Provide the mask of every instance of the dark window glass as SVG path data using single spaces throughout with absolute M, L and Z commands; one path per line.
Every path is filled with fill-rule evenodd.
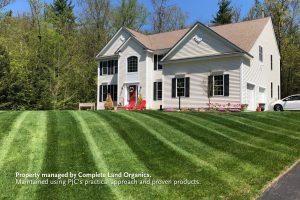
M 130 57 L 129 57 L 127 61 L 128 67 L 128 72 L 137 72 L 138 70 L 138 58 L 134 56 Z
M 108 62 L 107 61 L 103 61 L 103 67 L 102 71 L 103 69 L 103 73 L 105 76 L 108 72 L 108 68 L 107 70 L 108 64 Z
M 259 59 L 262 63 L 263 61 L 263 47 L 261 46 L 259 46 Z
M 157 100 L 162 100 L 162 82 L 157 82 Z
M 118 72 L 118 60 L 114 60 L 114 73 L 117 74 Z
M 271 70 L 273 70 L 273 57 L 272 54 L 270 60 L 271 58 Z
M 271 81 L 271 98 L 273 98 L 273 83 Z
M 185 78 L 177 78 L 177 96 L 185 96 Z
M 280 86 L 278 84 L 278 99 L 280 99 Z
M 217 75 L 219 76 L 214 76 L 214 95 L 216 96 L 220 96 L 224 95 L 224 81 L 223 77 L 225 76 L 222 75 Z
M 103 101 L 106 101 L 108 90 L 107 85 L 103 85 Z
M 165 55 L 159 55 L 158 58 L 158 62 L 160 62 L 164 56 Z M 163 66 L 162 65 L 158 63 L 158 70 L 162 70 L 163 68 Z

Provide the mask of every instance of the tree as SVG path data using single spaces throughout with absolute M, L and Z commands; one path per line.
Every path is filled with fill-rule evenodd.
M 187 14 L 182 11 L 178 6 L 174 5 L 172 6 L 168 5 L 169 0 L 152 0 L 152 4 L 154 8 L 154 10 L 152 14 L 152 29 L 154 33 L 164 32 L 169 31 L 185 28 L 186 24 Z
M 236 23 L 241 21 L 241 7 L 234 7 L 233 9 L 233 13 L 232 22 Z
M 118 29 L 122 27 L 127 27 L 132 29 L 139 30 L 146 24 L 146 21 L 148 14 L 146 7 L 142 4 L 138 3 L 138 1 L 136 0 L 121 0 L 121 5 L 116 8 L 114 12 L 115 12 L 113 19 L 114 21 L 114 29 Z
M 13 1 L 11 0 L 0 0 L 0 10 L 8 5 Z
M 259 0 L 255 0 L 253 5 L 248 12 L 247 17 L 246 16 L 245 20 L 251 20 L 258 19 L 264 17 L 264 6 Z
M 218 25 L 227 24 L 232 23 L 233 19 L 233 8 L 231 6 L 231 1 L 229 0 L 220 0 L 218 4 L 219 8 L 219 9 L 217 13 L 212 22 L 213 24 Z
M 75 23 L 75 17 L 73 11 L 74 7 L 71 0 L 54 0 L 53 4 L 49 6 L 47 11 L 48 17 L 50 20 L 52 22 L 59 32 L 64 33 L 72 31 L 74 27 Z

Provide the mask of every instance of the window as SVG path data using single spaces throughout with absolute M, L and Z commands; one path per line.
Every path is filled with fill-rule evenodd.
M 128 70 L 128 72 L 137 72 L 138 70 L 138 58 L 134 56 L 133 56 L 131 58 L 130 56 L 127 60 Z
M 186 78 L 173 78 L 172 81 L 172 98 L 181 97 L 181 96 L 188 97 L 190 96 L 190 78 L 188 77 L 184 77 Z
M 273 98 L 273 82 L 271 82 L 271 98 Z
M 218 76 L 214 76 L 213 83 L 213 90 L 214 92 L 213 91 L 214 96 L 223 96 L 224 94 L 224 76 L 222 75 L 216 75 Z
M 157 70 L 162 70 L 163 66 L 160 64 L 159 63 L 162 59 L 164 56 L 165 55 L 156 55 L 155 53 L 154 58 L 154 68 L 155 72 Z
M 102 101 L 106 101 L 106 99 L 108 95 L 109 94 L 110 94 L 113 101 L 117 101 L 117 85 L 100 85 L 100 90 L 99 94 L 100 98 L 99 101 L 102 102 Z
M 259 46 L 259 59 L 262 63 L 263 61 L 263 47 L 261 46 Z
M 118 60 L 107 60 L 105 61 L 101 61 L 100 64 L 100 75 L 110 75 L 118 73 Z
M 184 96 L 185 92 L 185 79 L 183 78 L 177 78 L 177 88 L 176 86 L 177 90 L 177 97 L 182 96 Z
M 300 100 L 300 96 L 296 95 L 295 96 L 291 96 L 284 99 L 284 101 L 299 101 Z
M 219 96 L 229 96 L 229 74 L 224 74 L 222 75 L 212 75 L 208 76 L 208 97 Z
M 271 54 L 270 60 L 271 58 L 270 62 L 271 60 L 271 72 L 273 69 L 273 56 Z
M 162 82 L 154 82 L 154 87 L 153 92 L 154 92 L 153 96 L 154 95 L 153 97 L 154 101 L 158 100 L 162 100 Z
M 101 74 L 106 75 L 108 70 L 107 69 L 108 65 L 107 67 L 108 63 L 107 61 L 103 61 L 103 63 L 102 67 L 103 67 L 102 71 L 103 73 Z
M 278 84 L 278 99 L 280 99 L 280 86 Z

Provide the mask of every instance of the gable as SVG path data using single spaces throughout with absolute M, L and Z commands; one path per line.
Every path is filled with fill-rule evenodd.
M 130 36 L 130 35 L 125 29 L 121 29 L 101 51 L 97 57 L 102 56 L 110 56 L 115 55 L 115 53 L 120 47 L 123 44 L 127 41 Z
M 219 55 L 231 53 L 238 52 L 237 50 L 224 41 L 219 37 L 218 37 L 214 34 L 200 26 L 197 26 L 199 27 L 195 29 L 183 40 L 178 45 L 175 51 L 174 51 L 169 55 L 167 56 L 167 60 L 174 60 L 190 58 L 210 56 L 215 55 Z

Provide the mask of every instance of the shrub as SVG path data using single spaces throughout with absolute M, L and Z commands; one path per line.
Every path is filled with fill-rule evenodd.
M 106 100 L 105 104 L 104 105 L 105 109 L 108 110 L 113 110 L 114 108 L 112 99 L 110 94 L 108 94 Z

